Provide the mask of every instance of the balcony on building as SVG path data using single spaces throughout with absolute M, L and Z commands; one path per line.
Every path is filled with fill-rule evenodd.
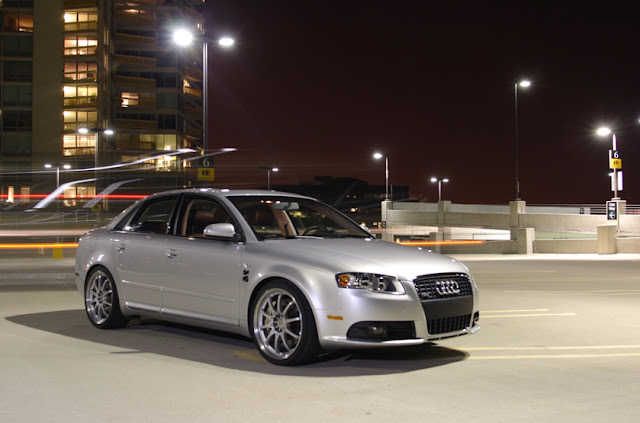
M 121 54 L 115 54 L 115 60 L 117 64 L 123 65 L 127 65 L 147 67 L 156 67 L 157 60 L 155 58 L 136 56 Z

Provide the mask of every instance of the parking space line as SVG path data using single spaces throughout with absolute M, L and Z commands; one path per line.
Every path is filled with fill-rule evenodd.
M 472 360 L 504 360 L 527 359 L 568 359 L 591 358 L 639 357 L 640 357 L 640 352 L 625 352 L 579 353 L 579 351 L 610 350 L 621 350 L 640 349 L 640 345 L 604 345 L 600 346 L 570 346 L 530 347 L 487 347 L 465 348 L 466 351 L 502 351 L 506 352 L 511 351 L 547 351 L 551 352 L 575 350 L 575 353 L 565 354 L 535 354 L 513 355 L 490 355 L 486 356 L 478 355 L 473 355 L 468 358 Z
M 519 347 L 475 347 L 465 348 L 466 351 L 524 351 L 547 350 L 595 350 L 618 349 L 640 349 L 640 345 L 605 345 L 601 346 L 541 346 Z
M 504 360 L 527 359 L 568 359 L 591 358 L 602 358 L 625 357 L 640 357 L 640 352 L 636 353 L 623 353 L 601 354 L 572 354 L 550 355 L 516 355 L 512 356 L 508 355 L 496 356 L 470 356 L 468 360 Z
M 555 296 L 608 296 L 633 295 L 640 295 L 640 289 L 630 289 L 626 290 L 601 290 L 579 291 L 559 291 L 539 290 L 535 291 L 517 290 L 506 290 L 505 293 L 516 293 L 528 295 Z
M 516 309 L 512 310 L 482 310 L 482 313 L 513 313 L 532 312 L 545 312 L 550 310 L 548 309 Z
M 546 317 L 569 316 L 576 316 L 576 313 L 534 313 L 530 314 L 516 314 L 494 315 L 482 315 L 481 317 L 482 319 L 501 318 L 528 317 Z

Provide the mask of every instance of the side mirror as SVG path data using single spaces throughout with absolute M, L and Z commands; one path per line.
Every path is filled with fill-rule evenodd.
M 206 226 L 203 232 L 204 236 L 208 238 L 222 238 L 228 240 L 239 240 L 240 236 L 235 231 L 233 224 L 229 223 L 214 223 Z

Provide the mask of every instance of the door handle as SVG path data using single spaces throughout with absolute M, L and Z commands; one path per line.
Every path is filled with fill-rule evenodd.
M 167 257 L 171 259 L 174 259 L 177 255 L 177 250 L 173 249 L 168 249 L 166 253 Z
M 120 243 L 117 247 L 117 252 L 120 253 L 124 252 L 124 251 L 126 248 L 126 244 L 122 243 Z

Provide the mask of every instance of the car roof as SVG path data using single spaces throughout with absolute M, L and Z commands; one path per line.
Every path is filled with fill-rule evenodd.
M 227 189 L 205 188 L 187 188 L 183 189 L 171 190 L 156 193 L 149 196 L 150 197 L 175 194 L 182 194 L 186 193 L 193 194 L 207 194 L 227 197 L 248 196 L 284 196 L 305 199 L 312 199 L 314 198 L 293 193 L 284 192 L 269 190 L 235 190 Z

